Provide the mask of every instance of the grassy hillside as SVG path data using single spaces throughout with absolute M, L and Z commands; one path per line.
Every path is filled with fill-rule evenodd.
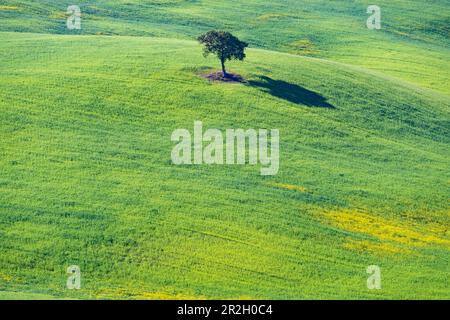
M 6 291 L 8 292 L 0 292 L 0 300 L 54 300 L 57 298 L 48 295 L 31 293 L 23 292 L 10 292 Z
M 274 0 L 270 1 L 250 0 L 244 1 L 188 0 L 173 0 L 117 1 L 101 0 L 91 1 L 83 0 L 77 1 L 82 11 L 82 31 L 69 31 L 66 27 L 66 8 L 73 4 L 73 0 L 51 1 L 0 0 L 0 31 L 32 32 L 70 34 L 78 33 L 86 34 L 153 36 L 186 39 L 194 39 L 202 32 L 215 28 L 232 31 L 246 40 L 254 47 L 319 57 L 352 64 L 371 69 L 449 94 L 450 68 L 448 57 L 450 53 L 450 29 L 449 2 L 444 0 L 423 1 L 379 0 L 375 3 L 382 8 L 382 30 L 372 32 L 366 28 L 367 8 L 374 1 L 358 0 L 351 1 L 333 0 Z
M 365 298 L 450 298 L 448 287 L 449 236 L 449 95 L 348 64 L 258 49 L 249 49 L 247 62 L 230 64 L 231 69 L 249 79 L 247 84 L 213 84 L 197 75 L 217 66 L 215 59 L 203 59 L 200 47 L 193 41 L 144 37 L 46 35 L 0 32 L 0 155 L 0 290 L 33 292 L 60 297 L 85 298 Z M 281 138 L 281 167 L 277 177 L 261 177 L 257 168 L 250 166 L 172 166 L 170 133 L 176 128 L 193 128 L 194 120 L 201 120 L 208 128 L 280 128 Z M 382 267 L 383 290 L 371 291 L 366 288 L 366 267 L 373 263 Z M 67 265 L 81 266 L 82 290 L 75 292 L 65 289 Z M 177 7 L 162 6 L 165 11 L 177 11 Z M 127 21 L 117 27 L 126 32 Z M 422 65 L 422 70 L 433 70 L 434 66 Z M 446 64 L 438 65 L 444 74 Z M 10 19 L 8 28 L 16 28 Z

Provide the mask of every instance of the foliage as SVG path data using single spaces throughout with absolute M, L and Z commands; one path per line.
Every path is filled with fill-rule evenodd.
M 245 49 L 249 45 L 245 42 L 241 41 L 230 33 L 222 31 L 217 31 L 213 30 L 206 33 L 198 37 L 199 42 L 204 45 L 204 56 L 206 57 L 210 54 L 216 54 L 221 63 L 223 77 L 227 77 L 227 73 L 225 67 L 225 62 L 234 59 L 243 61 L 245 57 Z

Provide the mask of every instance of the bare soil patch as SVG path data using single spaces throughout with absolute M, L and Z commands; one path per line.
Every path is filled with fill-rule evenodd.
M 225 78 L 222 73 L 223 72 L 217 71 L 207 74 L 203 74 L 202 76 L 210 81 L 215 82 L 236 83 L 245 83 L 247 82 L 241 75 L 229 73 Z

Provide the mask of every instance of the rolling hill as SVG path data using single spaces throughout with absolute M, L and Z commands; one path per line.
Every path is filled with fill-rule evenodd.
M 389 0 L 379 0 L 375 3 L 382 8 L 382 31 L 368 31 L 366 26 L 368 1 L 362 0 L 343 1 L 339 0 L 275 0 L 270 2 L 257 0 L 237 1 L 195 0 L 147 0 L 143 1 L 117 0 L 83 0 L 77 1 L 82 13 L 82 30 L 68 31 L 65 24 L 67 7 L 73 4 L 72 0 L 55 1 L 1 0 L 0 5 L 0 31 L 78 34 L 124 35 L 194 39 L 201 33 L 212 29 L 223 29 L 231 31 L 255 47 L 323 58 L 361 66 L 450 94 L 448 83 L 450 76 L 448 57 L 450 49 L 450 21 L 448 1 L 442 0 L 423 1 Z
M 250 298 L 259 299 L 375 299 L 450 298 L 449 282 L 449 120 L 448 3 L 430 0 L 427 5 L 402 1 L 379 1 L 386 9 L 386 29 L 374 34 L 365 29 L 365 2 L 313 1 L 249 1 L 245 5 L 235 1 L 166 1 L 89 1 L 82 6 L 87 13 L 80 35 L 64 30 L 64 1 L 57 5 L 52 1 L 0 1 L 0 247 L 0 299 L 11 297 L 174 299 Z M 171 133 L 178 128 L 192 129 L 197 119 L 209 128 L 278 128 L 280 132 L 280 172 L 274 177 L 262 177 L 254 166 L 176 166 L 171 163 Z M 252 44 L 245 61 L 229 63 L 230 69 L 246 78 L 246 83 L 210 83 L 201 76 L 218 67 L 215 58 L 203 58 L 199 44 L 193 40 L 200 32 L 217 27 L 229 29 Z M 368 290 L 366 269 L 370 264 L 382 267 L 383 290 Z M 71 265 L 81 266 L 82 290 L 66 290 L 66 268 Z

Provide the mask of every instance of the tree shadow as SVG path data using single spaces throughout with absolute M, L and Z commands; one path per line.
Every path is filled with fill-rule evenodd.
M 327 102 L 326 98 L 315 92 L 306 89 L 298 85 L 290 83 L 280 80 L 274 80 L 269 77 L 265 76 L 260 76 L 258 80 L 249 80 L 248 84 L 257 88 L 274 96 L 288 101 L 297 104 L 301 104 L 310 107 L 314 107 L 327 108 L 334 109 L 335 107 Z

